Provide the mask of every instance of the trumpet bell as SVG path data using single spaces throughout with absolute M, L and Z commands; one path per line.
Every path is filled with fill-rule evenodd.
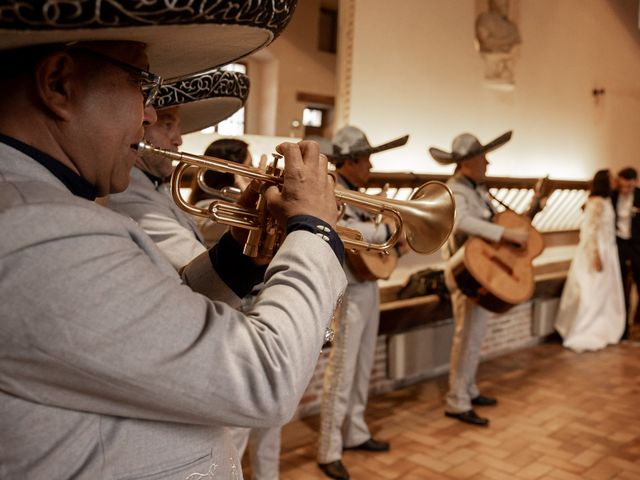
M 446 241 L 453 230 L 455 217 L 455 205 L 454 198 L 450 190 L 444 183 L 435 181 L 426 183 L 417 189 L 408 201 L 396 208 L 400 210 L 403 221 L 403 226 L 409 246 L 415 251 L 422 254 L 428 254 L 437 251 Z

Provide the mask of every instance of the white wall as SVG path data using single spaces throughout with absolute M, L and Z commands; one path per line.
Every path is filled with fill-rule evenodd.
M 247 104 L 248 111 L 247 133 L 265 135 L 292 136 L 301 136 L 303 129 L 291 130 L 291 122 L 295 120 L 302 121 L 302 114 L 306 103 L 297 101 L 298 92 L 326 96 L 334 96 L 336 87 L 335 76 L 336 54 L 318 51 L 318 40 L 319 18 L 321 0 L 299 0 L 293 18 L 282 34 L 266 49 L 246 58 L 251 84 L 250 94 Z
M 516 88 L 512 93 L 489 89 L 483 80 L 483 63 L 474 46 L 475 0 L 356 0 L 349 122 L 364 129 L 372 143 L 378 144 L 407 133 L 411 137 L 407 146 L 372 157 L 375 170 L 383 170 L 450 173 L 451 167 L 439 167 L 426 152 L 429 145 L 449 149 L 453 136 L 466 131 L 473 133 L 486 143 L 510 128 L 514 130 L 513 141 L 490 155 L 492 175 L 535 176 L 550 174 L 554 178 L 588 179 L 597 168 L 608 167 L 616 169 L 637 162 L 640 140 L 636 132 L 640 123 L 640 33 L 627 25 L 635 25 L 638 17 L 624 18 L 626 0 L 518 0 L 517 19 L 523 41 L 515 69 Z M 607 92 L 596 101 L 590 92 L 595 86 Z

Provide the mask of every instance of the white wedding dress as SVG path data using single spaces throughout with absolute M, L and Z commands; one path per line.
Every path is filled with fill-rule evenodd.
M 607 198 L 595 196 L 588 199 L 585 207 L 578 246 L 569 270 L 559 306 L 555 327 L 563 339 L 563 346 L 577 351 L 597 350 L 618 342 L 623 334 L 626 317 L 624 296 L 615 233 L 615 215 L 611 201 Z M 596 251 L 600 255 L 603 269 L 598 273 L 593 266 Z

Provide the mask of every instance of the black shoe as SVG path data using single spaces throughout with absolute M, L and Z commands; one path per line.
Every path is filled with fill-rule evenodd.
M 497 399 L 490 397 L 482 395 L 479 395 L 471 399 L 471 401 L 472 405 L 479 406 L 495 406 L 497 403 Z
M 361 450 L 373 452 L 385 452 L 390 450 L 390 443 L 382 441 L 378 441 L 372 438 L 371 438 L 363 443 L 352 447 L 345 447 L 344 450 Z
M 325 473 L 325 475 L 331 478 L 339 480 L 349 480 L 349 475 L 346 469 L 340 460 L 336 460 L 336 461 L 324 464 L 318 463 L 319 468 Z
M 488 426 L 489 422 L 489 419 L 481 417 L 476 414 L 474 410 L 470 410 L 460 413 L 453 413 L 445 411 L 445 416 L 458 419 L 463 422 L 479 426 Z

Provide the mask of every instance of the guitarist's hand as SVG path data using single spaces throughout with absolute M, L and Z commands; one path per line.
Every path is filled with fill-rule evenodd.
M 502 236 L 502 240 L 513 243 L 517 245 L 522 247 L 526 246 L 528 240 L 529 232 L 528 228 L 524 227 L 519 228 L 505 228 Z
M 547 176 L 538 180 L 534 188 L 534 195 L 525 216 L 532 218 L 546 207 L 547 202 L 551 193 L 549 176 Z
M 541 194 L 537 194 L 539 195 L 534 196 L 534 201 L 537 201 L 539 205 L 539 211 L 543 210 L 546 206 L 549 198 L 549 195 Z

